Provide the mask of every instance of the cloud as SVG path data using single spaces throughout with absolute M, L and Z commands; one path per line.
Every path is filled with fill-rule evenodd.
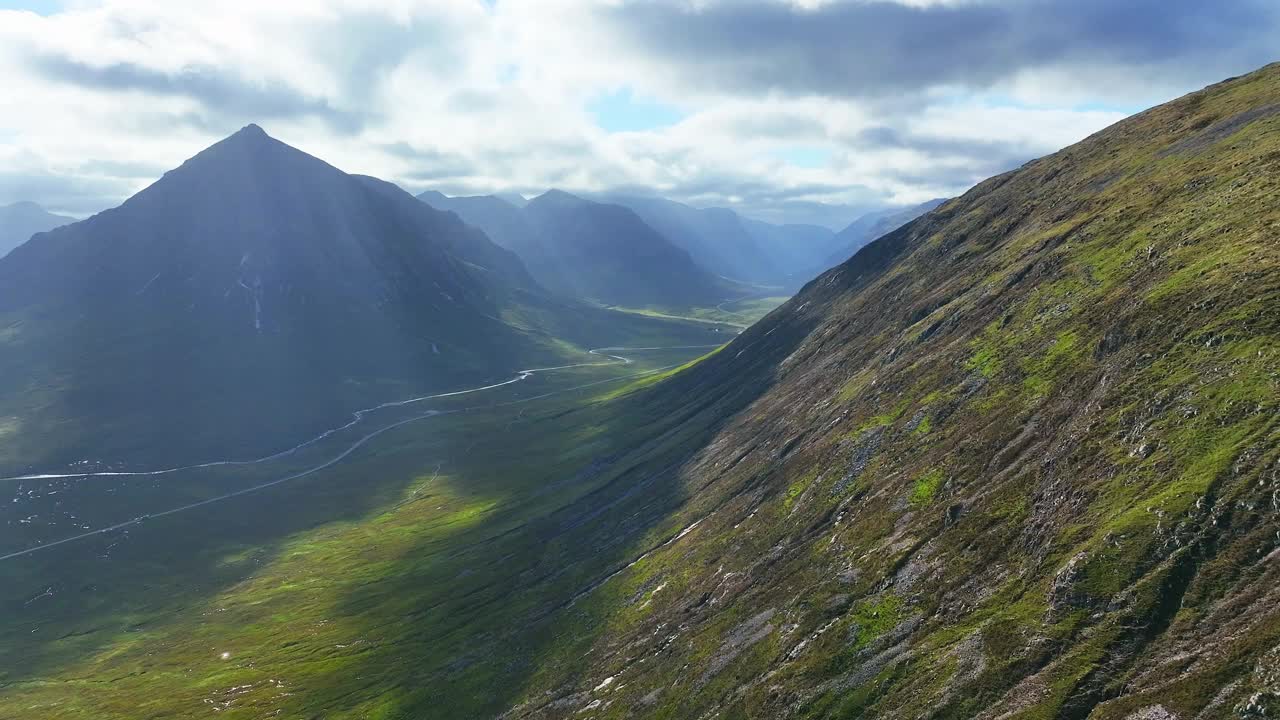
M 978 180 L 1074 142 L 1136 110 L 1270 61 L 1280 13 L 1270 0 L 1129 0 L 471 0 L 228 0 L 199 7 L 162 0 L 84 0 L 47 15 L 0 10 L 0 168 L 0 203 L 29 198 L 77 214 L 114 205 L 200 149 L 249 122 L 346 170 L 386 178 L 414 192 L 434 188 L 453 194 L 513 191 L 533 195 L 553 186 L 572 191 L 650 190 L 693 204 L 730 206 L 767 219 L 840 225 L 869 205 L 917 202 L 962 191 Z
M 32 197 L 39 198 L 41 204 L 50 211 L 81 217 L 93 214 L 103 209 L 101 200 L 104 194 L 114 192 L 118 184 L 112 180 L 98 177 L 36 171 L 22 171 L 0 170 L 0 198 L 28 198 Z M 9 200 L 2 200 L 0 204 L 9 204 Z
M 137 91 L 149 94 L 185 97 L 195 101 L 202 107 L 227 117 L 227 122 L 234 124 L 242 119 L 273 119 L 312 116 L 322 119 L 341 134 L 354 134 L 361 129 L 364 120 L 358 113 L 338 111 L 324 99 L 307 98 L 293 88 L 278 82 L 272 82 L 262 85 L 246 82 L 216 67 L 204 66 L 187 66 L 172 74 L 129 63 L 118 63 L 96 66 L 59 56 L 36 57 L 31 65 L 47 80 L 100 91 Z
M 1256 67 L 1273 59 L 1280 10 L 1272 0 L 1232 0 L 1208 3 L 1198 0 L 994 0 L 987 2 L 912 4 L 879 0 L 820 3 L 809 8 L 781 2 L 682 2 L 655 0 L 642 3 L 618 3 L 598 8 L 597 20 L 614 42 L 672 68 L 670 72 L 690 86 L 706 92 L 770 92 L 855 97 L 921 92 L 938 87 L 989 88 L 1025 72 L 1073 66 L 1142 69 L 1144 77 L 1185 85 L 1189 78 L 1208 83 L 1233 68 Z M 1122 84 L 1134 83 L 1135 77 L 1120 77 Z

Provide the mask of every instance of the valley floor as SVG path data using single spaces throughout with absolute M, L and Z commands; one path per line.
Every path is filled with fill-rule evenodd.
M 715 346 L 613 350 L 633 362 L 602 361 L 531 376 L 522 382 L 400 407 L 387 407 L 296 451 L 257 464 L 200 467 L 157 475 L 11 479 L 0 573 L 0 717 L 121 718 L 204 717 L 216 709 L 224 717 L 414 717 L 424 707 L 450 707 L 444 718 L 499 710 L 530 672 L 531 645 L 548 642 L 538 624 L 608 578 L 633 552 L 625 546 L 582 554 L 574 531 L 595 522 L 628 492 L 619 485 L 621 446 L 664 429 L 680 432 L 671 418 L 621 417 L 614 407 L 629 394 Z M 91 528 L 116 528 L 53 547 L 36 547 Z M 652 526 L 632 538 L 658 540 L 672 529 Z
M 789 296 L 761 294 L 728 299 L 712 307 L 670 308 L 637 308 L 615 307 L 609 308 L 617 311 L 652 317 L 700 322 L 710 324 L 725 324 L 739 328 L 745 328 L 757 321 L 788 300 Z

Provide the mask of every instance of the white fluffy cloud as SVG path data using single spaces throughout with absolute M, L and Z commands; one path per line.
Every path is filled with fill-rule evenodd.
M 447 192 L 648 189 L 701 205 L 730 204 L 762 218 L 838 222 L 869 204 L 913 202 L 959 192 L 983 177 L 1082 138 L 1137 108 L 1255 64 L 1259 20 L 1275 20 L 1266 3 L 1234 2 L 1207 33 L 1190 34 L 1188 22 L 1204 22 L 1192 3 L 1162 3 L 1165 17 L 1143 27 L 1099 0 L 973 0 L 965 3 L 921 0 L 232 0 L 209 4 L 163 0 L 73 2 L 54 15 L 0 10 L 0 203 L 26 198 L 81 215 L 115 204 L 211 142 L 249 122 L 348 171 L 379 175 L 414 191 L 433 187 Z M 1067 35 L 1044 47 L 1045 22 L 1055 22 Z M 619 130 L 602 113 L 630 122 Z M 1101 76 L 1109 82 L 1092 91 L 1088 83 Z

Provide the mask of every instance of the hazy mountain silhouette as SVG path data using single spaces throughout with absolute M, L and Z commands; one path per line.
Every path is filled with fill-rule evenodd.
M 736 292 L 665 235 L 644 221 L 634 210 L 618 204 L 596 202 L 554 189 L 532 200 L 523 208 L 497 196 L 449 197 L 437 192 L 422 193 L 417 198 L 438 208 L 453 211 L 466 222 L 484 230 L 497 243 L 517 253 L 535 279 L 545 287 L 564 296 L 586 298 L 606 304 L 635 307 L 713 305 Z
M 47 231 L 74 222 L 74 218 L 50 213 L 36 203 L 24 201 L 0 207 L 0 258 L 16 247 L 24 243 L 37 233 Z
M 818 267 L 814 268 L 816 273 L 843 263 L 863 247 L 880 237 L 902 226 L 945 202 L 947 198 L 938 198 L 904 208 L 880 210 L 863 215 L 837 234 L 832 241 L 833 248 Z
M 647 223 L 679 247 L 687 251 L 693 260 L 708 270 L 725 277 L 748 282 L 771 282 L 779 279 L 778 270 L 757 236 L 751 233 L 740 216 L 731 210 L 720 208 L 700 209 L 662 198 L 633 196 L 609 196 L 609 200 L 632 209 Z

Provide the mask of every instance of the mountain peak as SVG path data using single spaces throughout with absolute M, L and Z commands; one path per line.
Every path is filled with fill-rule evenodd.
M 233 137 L 241 137 L 248 138 L 252 137 L 263 138 L 269 138 L 266 132 L 258 125 L 254 123 L 250 123 L 234 134 Z
M 551 189 L 539 196 L 528 202 L 527 206 L 531 208 L 544 207 L 571 207 L 592 204 L 591 201 L 558 189 Z
M 287 185 L 305 181 L 313 189 L 320 182 L 340 182 L 340 178 L 349 176 L 325 162 L 270 136 L 257 124 L 249 124 L 232 134 L 212 144 L 185 161 L 180 167 L 166 173 L 162 179 L 134 199 L 164 190 L 175 191 L 175 185 L 188 186 L 192 183 L 216 185 L 226 191 L 240 192 L 253 203 L 259 201 L 252 197 L 268 176 Z M 194 191 L 202 193 L 208 189 Z
M 519 193 L 511 192 L 503 192 L 501 193 L 495 193 L 491 196 L 520 208 L 526 206 L 529 200 Z
M 279 142 L 267 134 L 259 125 L 250 123 L 217 143 L 211 147 L 228 146 L 243 148 L 255 148 L 259 149 L 270 143 L 275 143 Z

